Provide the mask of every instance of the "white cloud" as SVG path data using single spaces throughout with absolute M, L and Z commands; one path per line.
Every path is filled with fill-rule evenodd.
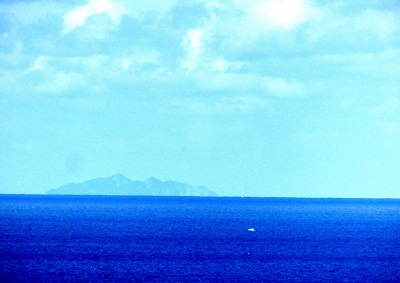
M 202 27 L 195 28 L 189 29 L 186 33 L 182 43 L 186 54 L 186 58 L 182 63 L 182 67 L 189 70 L 193 70 L 200 66 L 203 61 L 209 61 L 209 57 L 203 60 L 203 56 L 205 51 L 205 46 L 207 41 L 211 41 L 214 34 L 217 17 L 216 11 L 221 8 L 220 4 L 216 2 L 213 2 L 205 4 L 208 14 L 209 19 L 205 23 Z
M 323 16 L 324 10 L 310 1 L 306 0 L 257 0 L 253 1 L 235 0 L 233 7 L 222 7 L 218 20 L 218 34 L 222 40 L 222 47 L 225 52 L 232 52 L 236 54 L 244 51 L 247 54 L 265 54 L 262 50 L 268 50 L 274 45 L 278 44 L 279 49 L 282 44 L 287 50 L 291 49 L 294 50 L 298 49 L 297 44 L 304 40 L 303 34 L 296 36 L 296 32 L 302 24 L 309 23 L 307 29 L 315 27 Z
M 258 34 L 270 30 L 291 30 L 295 28 L 299 25 L 319 16 L 320 11 L 307 0 L 265 0 L 251 1 L 237 0 L 235 2 L 239 9 L 244 12 L 242 19 L 240 19 L 240 26 L 249 34 Z
M 29 71 L 40 71 L 44 69 L 48 63 L 50 59 L 50 57 L 48 56 L 40 56 L 31 64 L 31 68 L 30 66 Z
M 64 33 L 67 33 L 76 28 L 84 25 L 86 21 L 90 16 L 100 14 L 107 14 L 115 23 L 119 22 L 121 16 L 126 13 L 124 7 L 119 3 L 113 2 L 110 0 L 89 0 L 88 4 L 78 7 L 67 13 L 64 17 L 64 25 L 65 23 Z
M 269 29 L 285 29 L 289 30 L 294 28 L 298 25 L 303 23 L 309 19 L 312 14 L 312 10 L 310 6 L 303 0 L 264 0 L 266 1 L 257 2 L 253 4 L 250 11 L 250 15 L 257 25 L 264 28 Z
M 193 70 L 194 69 L 199 65 L 199 61 L 201 56 L 203 52 L 204 47 L 205 31 L 201 29 L 192 29 L 188 30 L 186 35 L 183 41 L 183 45 L 185 50 L 187 54 L 187 59 L 183 62 L 182 66 L 187 69 L 189 70 Z

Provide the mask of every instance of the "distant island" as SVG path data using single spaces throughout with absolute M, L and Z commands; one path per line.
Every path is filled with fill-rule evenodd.
M 154 178 L 150 178 L 144 181 L 133 181 L 121 174 L 117 174 L 107 178 L 96 178 L 80 183 L 72 183 L 53 189 L 51 189 L 46 193 L 51 194 L 74 195 L 111 195 L 144 196 L 217 196 L 217 194 L 203 186 L 194 186 L 182 183 L 171 181 L 164 182 Z

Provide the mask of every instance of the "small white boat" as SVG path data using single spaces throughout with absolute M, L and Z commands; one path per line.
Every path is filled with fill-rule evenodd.
M 253 228 L 248 228 L 248 231 L 255 232 L 255 229 Z

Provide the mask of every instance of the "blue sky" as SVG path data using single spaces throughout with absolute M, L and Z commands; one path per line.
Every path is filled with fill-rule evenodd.
M 132 179 L 143 180 L 151 176 L 164 180 L 174 180 L 195 185 L 204 185 L 222 195 L 232 196 L 335 197 L 400 197 L 400 4 L 397 0 L 337 1 L 282 0 L 180 1 L 122 1 L 100 0 L 59 2 L 51 1 L 1 1 L 0 10 L 0 193 L 41 193 L 69 182 L 78 182 L 97 177 L 121 173 Z

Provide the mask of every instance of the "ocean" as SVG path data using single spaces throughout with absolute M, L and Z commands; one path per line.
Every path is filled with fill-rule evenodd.
M 380 199 L 306 199 L 286 198 L 140 197 L 27 195 L 0 195 L 0 282 L 250 282 L 400 282 L 400 200 Z

